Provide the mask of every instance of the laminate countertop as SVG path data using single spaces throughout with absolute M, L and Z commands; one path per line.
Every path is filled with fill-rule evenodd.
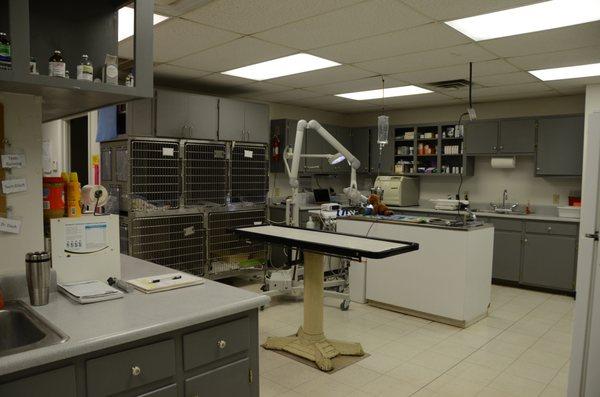
M 536 221 L 562 222 L 575 223 L 579 223 L 581 219 L 575 218 L 568 218 L 551 215 L 534 213 L 532 214 L 503 214 L 490 212 L 474 211 L 477 217 L 490 218 L 499 218 L 516 219 Z M 437 210 L 433 208 L 421 206 L 405 207 L 400 207 L 390 206 L 390 209 L 397 212 L 405 212 L 436 213 L 450 215 L 456 215 L 458 211 Z M 460 211 L 461 215 L 466 213 L 464 211 Z
M 136 290 L 119 299 L 82 305 L 74 302 L 56 292 L 51 293 L 49 305 L 33 307 L 34 311 L 65 333 L 69 338 L 66 342 L 6 356 L 0 358 L 0 376 L 64 359 L 180 329 L 189 326 L 206 322 L 266 305 L 270 300 L 267 296 L 261 295 L 206 279 L 204 284 L 151 294 L 145 294 Z M 172 269 L 121 254 L 122 279 L 127 279 L 171 273 Z M 28 304 L 30 300 L 26 297 L 21 299 Z

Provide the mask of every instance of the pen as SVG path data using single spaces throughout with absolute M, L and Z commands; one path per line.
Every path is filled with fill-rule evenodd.
M 158 283 L 166 279 L 156 279 L 149 281 L 152 283 Z M 170 279 L 173 280 L 181 279 L 182 276 L 180 275 L 178 275 L 173 277 Z

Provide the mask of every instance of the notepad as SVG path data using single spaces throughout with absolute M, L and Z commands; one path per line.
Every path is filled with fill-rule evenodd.
M 188 274 L 179 272 L 180 273 L 173 273 L 156 276 L 151 276 L 128 280 L 126 281 L 138 290 L 145 293 L 152 293 L 176 289 L 196 285 L 203 284 L 204 280 L 203 278 Z
M 84 281 L 61 284 L 58 284 L 59 290 L 62 293 L 70 299 L 80 304 L 84 304 L 122 298 L 124 293 L 110 286 L 103 282 L 95 280 L 87 280 L 89 281 Z

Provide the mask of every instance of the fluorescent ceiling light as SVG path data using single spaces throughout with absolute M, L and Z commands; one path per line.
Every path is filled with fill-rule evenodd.
M 433 91 L 412 85 L 407 86 L 395 87 L 389 88 L 372 90 L 340 94 L 336 94 L 336 96 L 356 100 L 365 100 L 387 98 L 401 96 L 405 96 L 429 93 L 433 92 Z
M 223 74 L 259 81 L 316 70 L 332 67 L 341 65 L 339 63 L 305 53 L 299 53 L 297 54 L 275 59 L 243 67 L 223 72 Z
M 600 63 L 593 64 L 581 65 L 555 68 L 536 70 L 530 71 L 528 72 L 543 81 L 547 81 L 567 79 L 580 78 L 594 76 L 600 76 Z
M 119 9 L 118 12 L 118 40 L 119 42 L 125 39 L 134 35 L 134 28 L 135 12 L 133 8 L 127 6 Z M 169 17 L 157 14 L 153 14 L 153 26 L 163 21 L 168 19 Z
M 471 38 L 477 41 L 528 33 L 569 26 L 600 20 L 600 0 L 552 0 L 521 7 L 445 22 L 450 26 Z

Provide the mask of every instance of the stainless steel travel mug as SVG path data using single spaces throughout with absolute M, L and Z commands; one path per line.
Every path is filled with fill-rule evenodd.
M 35 252 L 26 254 L 26 275 L 31 306 L 42 306 L 48 304 L 50 288 L 51 268 L 51 256 L 46 252 Z

